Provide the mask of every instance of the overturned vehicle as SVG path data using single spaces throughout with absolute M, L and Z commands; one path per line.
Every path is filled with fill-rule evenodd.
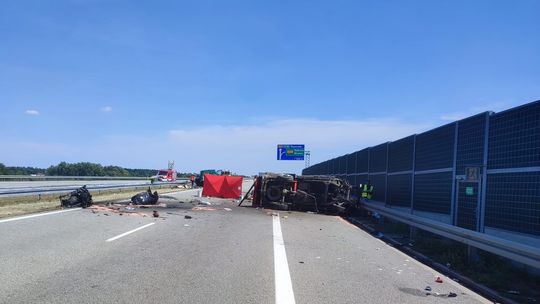
M 265 173 L 256 178 L 254 189 L 253 202 L 254 206 L 258 206 L 283 210 L 290 210 L 309 211 L 333 214 L 347 214 L 353 207 L 353 203 L 349 198 L 351 187 L 349 183 L 345 180 L 331 176 L 297 176 L 290 174 L 283 174 Z
M 154 205 L 158 202 L 159 198 L 157 191 L 154 191 L 154 193 L 151 192 L 151 188 L 150 187 L 146 190 L 148 191 L 142 192 L 137 194 L 131 198 L 131 203 L 135 204 L 136 205 Z
M 88 207 L 93 204 L 92 196 L 87 189 L 85 184 L 84 186 L 77 189 L 73 191 L 69 194 L 60 196 L 61 206 L 64 207 L 80 207 L 84 208 Z

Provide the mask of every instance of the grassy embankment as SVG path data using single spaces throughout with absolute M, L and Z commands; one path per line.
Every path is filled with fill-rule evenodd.
M 55 193 L 53 194 L 48 194 L 10 197 L 0 198 L 0 218 L 2 218 L 38 212 L 56 210 L 61 209 L 59 196 L 65 193 Z M 91 191 L 94 203 L 101 203 L 120 200 L 127 200 L 136 194 L 147 189 L 147 187 L 136 187 L 138 188 L 124 189 L 112 189 Z M 161 186 L 152 186 L 152 191 L 156 191 L 161 194 L 180 191 L 187 189 L 174 187 L 167 185 L 163 185 Z

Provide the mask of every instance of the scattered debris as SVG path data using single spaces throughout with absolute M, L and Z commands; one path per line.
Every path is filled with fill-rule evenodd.
M 91 206 L 93 202 L 92 200 L 92 196 L 87 189 L 85 185 L 73 191 L 69 194 L 60 196 L 61 204 L 62 207 L 75 207 L 79 206 L 85 208 Z
M 232 211 L 232 209 L 230 208 L 224 208 L 225 211 Z
M 197 207 L 194 207 L 190 210 L 197 211 L 216 211 L 217 209 L 209 207 L 199 206 L 195 206 Z
M 153 210 L 153 217 L 155 218 L 159 217 L 159 214 L 157 210 Z
M 425 286 L 427 287 L 423 290 L 427 291 L 431 291 L 432 290 L 430 286 Z
M 437 277 L 435 280 L 436 283 L 443 283 L 443 281 L 441 277 Z
M 188 224 L 184 224 L 184 227 L 190 227 L 190 225 Z
M 282 218 L 287 219 L 289 217 L 287 216 L 282 216 Z
M 300 264 L 304 264 L 304 262 L 303 261 L 299 261 Z
M 426 287 L 425 291 L 419 290 L 421 289 L 405 288 L 397 288 L 401 291 L 405 293 L 417 296 L 423 297 L 434 296 L 434 297 L 449 298 L 457 297 L 457 294 L 453 292 L 446 293 L 442 293 L 434 292 L 435 293 L 430 292 L 431 288 L 427 289 L 430 286 Z
M 154 205 L 158 202 L 159 198 L 157 191 L 154 191 L 154 193 L 151 192 L 150 186 L 147 190 L 147 191 L 139 193 L 132 197 L 131 200 L 132 203 L 138 205 Z
M 183 217 L 186 219 L 192 219 L 192 216 L 186 215 Z

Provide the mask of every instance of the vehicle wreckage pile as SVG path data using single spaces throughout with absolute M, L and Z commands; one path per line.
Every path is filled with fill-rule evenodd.
M 92 196 L 87 189 L 85 185 L 73 191 L 69 194 L 60 196 L 61 206 L 64 207 L 80 207 L 85 208 L 91 206 L 93 202 L 92 200 Z
M 85 185 L 67 194 L 59 197 L 62 207 L 68 208 L 77 207 L 87 208 L 93 204 L 92 196 Z M 138 205 L 156 205 L 159 199 L 158 191 L 151 192 L 150 186 L 147 191 L 139 193 L 135 195 L 131 198 L 131 204 Z
M 309 211 L 333 214 L 345 214 L 352 210 L 354 206 L 354 201 L 350 199 L 351 185 L 345 180 L 331 176 L 298 176 L 290 174 L 265 173 L 258 176 L 255 181 L 253 188 L 253 206 L 257 207 L 272 208 L 283 210 L 290 210 Z

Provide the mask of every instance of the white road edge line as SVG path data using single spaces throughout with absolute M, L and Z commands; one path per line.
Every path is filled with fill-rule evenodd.
M 121 234 L 111 238 L 107 239 L 106 242 L 110 242 L 118 239 L 133 233 L 142 229 L 146 228 L 155 224 L 154 222 L 137 228 Z
M 292 283 L 289 271 L 285 247 L 280 224 L 280 218 L 279 214 L 277 216 L 273 216 L 273 234 L 274 256 L 275 284 L 275 288 L 276 304 L 295 304 L 294 291 L 293 293 Z
M 43 213 L 33 214 L 31 215 L 18 217 L 5 219 L 4 220 L 0 220 L 0 223 L 2 223 L 20 220 L 38 217 L 49 215 L 57 214 L 67 212 L 79 210 L 83 209 L 81 208 L 72 208 L 74 209 L 69 209 L 56 211 Z

